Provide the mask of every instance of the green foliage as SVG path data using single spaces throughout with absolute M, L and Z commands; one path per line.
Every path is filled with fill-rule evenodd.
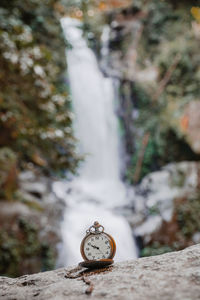
M 193 17 L 190 12 L 191 8 L 191 4 L 186 1 L 182 3 L 172 3 L 172 1 L 163 1 L 155 0 L 150 2 L 145 6 L 140 2 L 134 1 L 133 6 L 142 11 L 146 9 L 147 15 L 143 21 L 144 28 L 137 51 L 137 64 L 142 69 L 147 67 L 146 63 L 147 61 L 158 70 L 158 80 L 152 85 L 140 83 L 134 84 L 132 88 L 133 94 L 133 102 L 132 109 L 138 111 L 138 117 L 134 122 L 134 153 L 131 159 L 131 163 L 127 171 L 127 179 L 132 182 L 139 155 L 140 155 L 142 147 L 142 140 L 146 132 L 150 134 L 149 142 L 145 150 L 140 176 L 140 180 L 148 173 L 157 169 L 170 162 L 185 160 L 199 160 L 200 156 L 194 153 L 188 144 L 181 129 L 181 118 L 186 104 L 191 101 L 199 100 L 199 95 L 200 75 L 199 77 L 200 53 L 198 50 L 198 39 L 192 26 Z M 155 97 L 156 93 L 159 89 L 160 82 L 166 75 L 174 63 L 178 54 L 179 60 L 166 85 L 159 96 Z
M 180 56 L 180 60 L 177 66 L 172 75 L 164 93 L 165 100 L 172 101 L 173 98 L 173 102 L 177 103 L 179 109 L 183 108 L 185 104 L 192 100 L 199 100 L 199 89 L 200 77 L 199 70 L 200 56 L 197 50 L 197 40 L 192 36 L 192 32 L 184 24 L 185 30 L 185 34 L 183 37 L 182 35 L 177 37 L 176 41 L 168 41 L 161 46 L 161 53 L 156 57 L 157 61 L 156 62 L 159 66 L 161 79 L 173 63 L 174 58 L 177 54 Z
M 197 195 L 192 195 L 180 202 L 176 203 L 175 204 L 175 209 L 177 216 L 177 221 L 181 232 L 185 239 L 191 239 L 193 234 L 200 232 L 200 194 L 195 194 Z
M 163 2 L 155 0 L 148 6 L 148 16 L 144 22 L 144 30 L 141 41 L 139 61 L 142 62 L 149 60 L 159 69 L 159 76 L 158 81 L 164 78 L 166 74 L 175 61 L 175 57 L 179 54 L 179 61 L 167 84 L 162 94 L 157 100 L 158 105 L 162 104 L 163 110 L 163 118 L 169 118 L 168 111 L 171 115 L 171 123 L 180 116 L 185 104 L 192 100 L 199 100 L 199 88 L 198 88 L 200 81 L 199 71 L 200 55 L 198 49 L 198 39 L 192 24 L 193 18 L 190 11 L 193 4 L 185 1 L 174 6 L 171 1 Z M 164 120 L 169 124 L 169 119 Z
M 65 63 L 65 44 L 56 8 L 60 1 L 55 0 L 48 0 L 44 1 L 34 0 L 14 0 L 10 1 L 2 0 L 0 4 L 0 199 L 21 201 L 27 205 L 39 218 L 43 216 L 44 206 L 32 201 L 25 199 L 18 189 L 18 171 L 28 169 L 40 171 L 46 174 L 62 175 L 65 171 L 75 172 L 79 159 L 75 152 L 75 141 L 72 130 L 72 120 L 71 103 L 64 74 L 67 67 Z M 48 243 L 41 240 L 39 227 L 33 221 L 29 223 L 23 219 L 19 220 L 13 217 L 11 224 L 5 220 L 1 223 L 0 236 L 0 275 L 19 276 L 25 273 L 32 273 L 52 269 L 55 263 L 56 255 L 55 245 L 51 244 L 50 237 Z
M 166 245 L 162 245 L 158 242 L 155 241 L 152 245 L 144 247 L 141 252 L 140 254 L 142 257 L 151 256 L 160 255 L 165 253 L 174 251 L 175 249 L 172 247 Z
M 158 156 L 157 146 L 154 139 L 152 138 L 150 138 L 147 146 L 145 150 L 145 152 L 143 160 L 141 173 L 140 175 L 140 179 L 144 177 L 146 175 L 151 171 L 155 170 L 157 168 L 157 164 Z M 128 169 L 127 173 L 127 177 L 130 182 L 132 182 L 134 176 L 135 170 L 139 155 L 141 151 L 142 146 L 141 139 L 136 142 L 136 149 L 134 154 L 132 157 L 130 166 Z
M 77 159 L 74 148 L 75 142 L 71 128 L 72 116 L 70 109 L 71 104 L 68 95 L 63 75 L 66 67 L 64 50 L 65 46 L 59 22 L 54 11 L 54 5 L 57 1 L 47 1 L 43 3 L 40 1 L 16 1 L 1 1 L 0 8 L 0 119 L 0 147 L 9 147 L 18 156 L 18 166 L 21 168 L 26 168 L 27 164 L 31 163 L 40 167 L 46 172 L 53 170 L 67 170 L 74 171 L 77 163 Z
M 183 137 L 177 135 L 174 129 L 172 129 L 170 124 L 163 120 L 163 116 L 165 113 L 165 108 L 163 103 L 154 103 L 154 102 L 142 86 L 135 83 L 132 87 L 132 89 L 134 100 L 133 110 L 137 109 L 138 113 L 138 118 L 134 121 L 135 133 L 134 153 L 131 158 L 131 161 L 126 174 L 127 179 L 131 184 L 133 181 L 134 175 L 139 156 L 142 150 L 143 144 L 143 138 L 146 132 L 150 133 L 149 141 L 145 149 L 140 176 L 140 180 L 147 174 L 160 168 L 165 164 L 176 161 L 188 160 L 188 161 L 200 159 L 200 155 L 194 153 Z
M 41 242 L 38 237 L 39 236 L 37 227 L 23 219 L 19 219 L 17 224 L 15 225 L 15 229 L 10 231 L 0 230 L 0 275 L 13 277 L 22 275 L 26 270 L 34 272 L 38 272 L 41 270 L 49 270 L 53 268 L 55 263 L 55 251 L 48 245 L 44 242 Z M 16 227 L 18 227 L 17 232 Z
M 160 205 L 156 204 L 148 208 L 148 215 L 160 215 L 160 211 L 159 206 Z

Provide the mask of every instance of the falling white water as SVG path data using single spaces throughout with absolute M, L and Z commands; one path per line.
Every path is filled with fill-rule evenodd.
M 114 208 L 127 205 L 128 199 L 125 186 L 120 179 L 120 168 L 118 130 L 117 119 L 115 115 L 114 98 L 113 87 L 111 79 L 104 78 L 100 70 L 95 56 L 91 49 L 89 49 L 86 42 L 82 36 L 81 24 L 76 20 L 68 18 L 62 18 L 61 23 L 66 39 L 70 43 L 72 47 L 66 54 L 74 114 L 75 114 L 74 127 L 75 134 L 79 142 L 79 152 L 87 156 L 80 169 L 80 175 L 70 183 L 62 182 L 55 183 L 53 188 L 58 197 L 66 200 L 66 209 L 62 226 L 63 243 L 60 250 L 60 255 L 58 265 L 70 265 L 75 264 L 81 261 L 80 248 L 80 243 L 85 234 L 86 229 L 91 226 L 96 219 L 105 227 L 105 231 L 111 234 L 116 239 L 117 249 L 115 260 L 125 260 L 137 257 L 137 250 L 132 235 L 130 227 L 124 217 L 117 215 L 113 212 Z

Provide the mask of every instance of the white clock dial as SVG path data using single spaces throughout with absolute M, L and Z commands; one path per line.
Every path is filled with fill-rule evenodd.
M 111 248 L 110 241 L 107 235 L 103 233 L 99 234 L 93 235 L 91 235 L 86 238 L 84 245 L 84 252 L 87 259 L 90 260 L 108 259 L 110 257 L 111 253 Z

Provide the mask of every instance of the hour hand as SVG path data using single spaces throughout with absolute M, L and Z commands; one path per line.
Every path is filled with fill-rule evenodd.
M 91 245 L 92 247 L 98 250 L 103 254 L 99 247 L 95 246 L 96 245 Z
M 99 247 L 95 246 L 96 245 L 91 245 L 91 247 L 92 247 L 99 250 Z

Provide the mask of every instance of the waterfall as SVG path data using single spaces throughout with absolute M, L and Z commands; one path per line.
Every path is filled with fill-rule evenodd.
M 80 168 L 79 175 L 70 182 L 61 181 L 54 184 L 53 188 L 58 197 L 63 198 L 66 202 L 66 208 L 62 225 L 62 232 L 63 242 L 61 246 L 58 265 L 63 266 L 75 264 L 82 260 L 80 253 L 80 243 L 85 234 L 86 229 L 93 224 L 95 220 L 99 221 L 105 228 L 105 232 L 110 233 L 116 241 L 117 249 L 115 260 L 123 260 L 137 258 L 137 248 L 134 242 L 131 230 L 129 225 L 124 217 L 116 214 L 113 210 L 117 207 L 122 207 L 129 204 L 126 188 L 120 178 L 120 162 L 119 151 L 118 122 L 115 113 L 115 104 L 113 84 L 111 78 L 104 78 L 99 68 L 97 60 L 92 50 L 88 47 L 86 42 L 82 35 L 81 24 L 79 21 L 69 18 L 62 18 L 61 23 L 66 40 L 71 44 L 71 49 L 68 49 L 66 53 L 70 86 L 73 103 L 74 119 L 74 129 L 75 135 L 79 142 L 78 150 L 81 155 L 85 155 L 85 159 Z

